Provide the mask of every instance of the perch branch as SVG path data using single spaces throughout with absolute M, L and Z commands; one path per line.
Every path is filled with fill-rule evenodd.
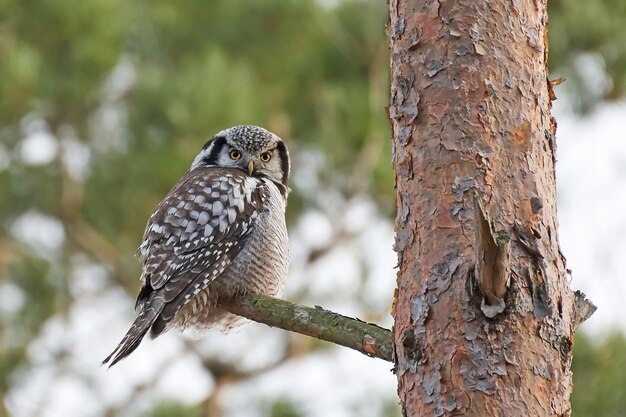
M 357 319 L 351 318 L 329 311 L 317 306 L 313 308 L 294 304 L 290 302 L 258 294 L 247 293 L 239 295 L 233 299 L 219 303 L 221 307 L 230 312 L 257 322 L 306 335 L 354 349 L 369 356 L 378 358 L 393 362 L 393 340 L 391 331 Z

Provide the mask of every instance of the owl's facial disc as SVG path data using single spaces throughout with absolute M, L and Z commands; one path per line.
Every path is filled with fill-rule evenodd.
M 215 166 L 237 168 L 241 169 L 249 175 L 266 177 L 277 183 L 287 186 L 290 168 L 288 151 L 282 139 L 265 129 L 256 126 L 244 125 L 230 128 L 220 132 L 204 146 L 192 165 L 191 170 L 200 166 Z

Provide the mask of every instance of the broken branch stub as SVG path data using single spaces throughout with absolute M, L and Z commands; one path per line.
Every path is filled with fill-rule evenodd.
M 488 215 L 481 202 L 479 196 L 475 194 L 474 200 L 476 223 L 476 253 L 475 278 L 482 295 L 481 309 L 485 316 L 492 318 L 503 312 L 506 307 L 504 299 L 510 280 L 510 237 L 504 230 L 495 231 L 494 226 L 489 219 Z
M 573 321 L 574 329 L 578 328 L 581 324 L 592 316 L 596 312 L 597 308 L 591 301 L 587 299 L 585 294 L 578 290 L 574 292 L 574 319 Z

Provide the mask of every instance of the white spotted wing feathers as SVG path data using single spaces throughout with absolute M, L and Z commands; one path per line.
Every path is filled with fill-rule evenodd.
M 150 327 L 154 336 L 160 334 L 183 306 L 225 270 L 243 247 L 247 237 L 253 230 L 267 192 L 259 179 L 246 175 L 242 170 L 213 167 L 204 167 L 188 171 L 158 206 L 150 217 L 139 252 L 143 266 L 142 280 L 143 286 L 137 301 L 140 313 L 133 325 L 117 348 L 103 363 L 107 362 L 112 358 L 111 366 L 134 350 Z

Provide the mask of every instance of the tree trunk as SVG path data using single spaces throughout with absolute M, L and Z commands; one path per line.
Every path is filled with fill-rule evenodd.
M 554 137 L 556 125 L 550 114 L 552 91 L 547 78 L 546 0 L 511 0 L 413 1 L 389 0 L 392 82 L 389 115 L 392 124 L 398 213 L 396 249 L 399 257 L 398 290 L 394 330 L 399 395 L 405 416 L 568 416 L 572 379 L 570 368 L 574 329 L 578 322 L 574 293 L 569 289 L 564 259 L 558 246 L 554 165 Z

